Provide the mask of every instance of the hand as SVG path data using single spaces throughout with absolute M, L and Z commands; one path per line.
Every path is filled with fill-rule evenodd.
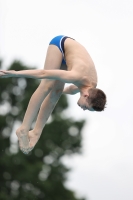
M 10 71 L 4 70 L 0 70 L 0 78 L 5 78 L 14 77 L 16 75 L 16 71 L 14 70 L 8 70 Z

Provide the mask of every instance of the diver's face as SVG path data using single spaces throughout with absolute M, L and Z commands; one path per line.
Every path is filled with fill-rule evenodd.
M 88 96 L 87 95 L 85 96 L 81 96 L 79 99 L 77 103 L 80 108 L 81 106 L 81 109 L 85 110 L 94 111 L 94 110 L 91 106 L 91 105 L 88 101 Z

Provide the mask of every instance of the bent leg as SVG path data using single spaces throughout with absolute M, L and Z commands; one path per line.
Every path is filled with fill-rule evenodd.
M 48 96 L 46 97 L 41 106 L 38 116 L 35 126 L 33 130 L 29 132 L 30 144 L 30 149 L 28 150 L 32 150 L 34 146 L 35 146 L 39 139 L 41 135 L 43 129 L 49 117 L 58 101 L 63 91 L 64 85 L 65 84 L 59 81 L 56 81 L 54 88 L 52 90 Z
M 20 148 L 23 152 L 30 147 L 29 146 L 29 141 L 28 132 L 30 128 L 33 121 L 37 115 L 38 112 L 43 101 L 51 90 L 55 82 L 56 81 L 46 79 L 44 80 L 42 80 L 41 83 L 37 89 L 34 93 L 31 98 L 26 112 L 24 118 L 22 125 L 18 128 L 16 133 L 18 137 Z M 62 59 L 62 54 L 58 48 L 59 47 L 53 46 L 55 45 L 51 45 L 48 47 L 46 59 L 45 63 L 44 68 L 48 70 L 53 69 L 59 69 L 61 65 Z
M 37 115 L 41 105 L 43 101 L 51 90 L 50 86 L 49 88 L 47 83 L 47 89 L 45 90 L 43 85 L 42 82 L 34 93 L 31 98 L 26 112 L 24 117 L 22 125 L 18 128 L 16 133 L 18 137 L 19 141 L 19 145 L 21 150 L 24 151 L 24 149 L 27 149 L 29 145 L 29 141 L 28 134 L 29 130 L 31 127 L 33 121 Z

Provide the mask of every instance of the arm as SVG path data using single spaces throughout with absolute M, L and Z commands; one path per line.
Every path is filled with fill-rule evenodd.
M 58 70 L 26 70 L 18 71 L 10 70 L 12 71 L 8 70 L 10 71 L 2 70 L 0 70 L 0 77 L 4 78 L 13 77 L 22 77 L 29 78 L 42 79 L 46 79 L 59 80 L 66 83 L 72 83 L 77 80 L 79 79 L 79 77 L 76 73 L 72 71 Z
M 12 70 L 0 70 L 0 77 L 3 78 L 18 77 L 19 78 L 20 77 L 29 78 L 33 78 L 37 79 L 38 78 L 39 79 L 41 75 L 43 70 L 22 70 L 18 71 Z
M 43 70 L 22 70 L 18 71 L 12 70 L 0 70 L 0 77 L 5 78 L 16 77 L 20 78 L 19 77 L 29 78 L 33 78 L 37 79 L 41 78 L 41 77 Z
M 68 94 L 73 95 L 79 92 L 79 88 L 78 87 L 74 85 L 71 85 L 67 87 L 63 90 L 63 94 Z

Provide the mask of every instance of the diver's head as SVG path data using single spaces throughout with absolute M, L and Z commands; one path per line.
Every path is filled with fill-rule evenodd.
M 89 88 L 88 90 L 84 90 L 84 92 L 81 92 L 81 95 L 77 103 L 83 110 L 96 111 L 103 111 L 105 109 L 106 101 L 106 97 L 105 93 L 101 90 L 97 88 Z

